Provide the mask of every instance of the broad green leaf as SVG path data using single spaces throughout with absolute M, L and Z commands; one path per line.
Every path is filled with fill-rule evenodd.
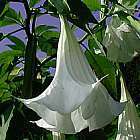
M 56 29 L 56 27 L 52 26 L 42 25 L 40 25 L 36 27 L 36 32 L 38 35 L 42 35 L 43 33 L 48 31 L 52 29 Z
M 59 38 L 59 32 L 53 31 L 49 31 L 42 33 L 42 36 L 47 39 L 55 38 Z
M 8 5 L 6 1 L 7 0 L 2 0 L 0 4 L 0 17 L 4 14 L 8 7 Z
M 14 24 L 19 24 L 20 22 L 20 18 L 19 20 L 18 15 L 15 10 L 9 7 L 8 8 L 8 9 L 2 17 L 0 17 L 0 27 Z
M 17 22 L 14 22 L 16 21 L 7 17 L 6 17 L 3 19 L 0 18 L 0 27 L 6 26 L 10 25 L 17 24 Z
M 6 134 L 8 130 L 10 123 L 11 120 L 13 116 L 14 106 L 12 109 L 8 109 L 5 113 L 4 111 L 4 114 L 1 114 L 2 126 L 0 126 L 0 140 L 5 140 L 6 138 Z
M 22 52 L 21 51 L 13 50 L 11 51 L 7 51 L 0 53 L 0 64 L 1 68 L 0 73 L 0 79 L 3 80 L 1 79 L 7 76 L 7 74 L 6 76 L 7 70 L 10 64 L 14 59 L 14 58 L 22 55 Z
M 69 4 L 71 14 L 74 15 L 74 18 L 71 16 L 70 15 L 68 19 L 73 23 L 79 27 L 83 29 L 85 26 L 85 24 L 90 23 L 88 22 L 92 23 L 96 23 L 96 24 L 98 23 L 94 16 L 93 15 L 91 11 L 83 1 L 77 0 L 78 1 L 72 0 L 67 0 L 68 6 Z M 85 28 L 84 30 L 86 30 Z
M 8 36 L 7 38 L 14 43 L 16 44 L 14 45 L 8 44 L 7 47 L 8 45 L 11 49 L 15 50 L 19 50 L 24 51 L 25 50 L 25 46 L 24 42 L 20 39 L 14 36 Z
M 6 12 L 6 17 L 12 18 L 16 20 L 18 20 L 18 16 L 17 12 L 13 9 L 9 7 L 7 11 Z
M 122 0 L 122 4 L 129 6 L 133 6 L 134 7 L 138 2 L 138 0 Z
M 49 0 L 50 3 L 55 7 L 56 7 L 57 10 L 59 14 L 65 15 L 69 12 L 69 8 L 67 3 L 66 0 Z
M 5 51 L 1 53 L 0 54 L 0 64 L 5 64 L 5 63 L 10 61 L 14 59 L 14 57 L 21 56 L 21 51 L 15 50 L 11 50 L 13 51 L 7 50 L 9 51 Z
M 105 85 L 109 92 L 113 94 L 116 93 L 116 84 L 115 69 L 113 66 L 113 65 L 106 57 L 102 56 L 99 54 L 90 53 L 89 51 L 85 51 L 85 54 L 90 64 L 95 71 L 95 72 L 99 78 L 104 77 L 102 76 L 108 75 L 103 81 L 104 85 Z
M 32 7 L 40 1 L 41 0 L 30 0 L 30 4 L 29 2 L 30 7 Z
M 52 60 L 48 62 L 43 65 L 43 67 L 47 69 L 47 68 L 51 67 L 55 68 L 56 66 L 56 60 Z
M 53 38 L 49 39 L 50 38 L 47 39 L 43 37 L 40 37 L 38 41 L 38 45 L 41 50 L 42 51 L 46 52 L 48 56 L 49 55 L 50 56 L 56 53 L 56 48 L 54 48 L 53 44 L 54 43 L 49 41 L 53 41 Z
M 95 41 L 91 36 L 88 40 L 88 47 L 92 54 L 93 52 L 94 54 L 95 49 L 99 49 L 99 48 Z
M 56 53 L 56 51 L 57 47 L 56 47 L 58 43 L 59 33 L 60 32 L 52 31 L 45 31 L 47 32 L 42 32 L 41 35 L 38 40 L 38 45 L 41 50 L 48 53 L 46 54 L 50 56 Z
M 90 9 L 90 10 L 94 11 L 95 10 L 99 10 L 101 8 L 100 1 L 98 0 L 83 0 L 83 1 Z

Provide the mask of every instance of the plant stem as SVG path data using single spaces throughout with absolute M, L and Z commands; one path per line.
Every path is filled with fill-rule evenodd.
M 36 17 L 36 13 L 34 16 L 32 24 L 32 34 L 30 31 L 30 24 L 32 13 L 30 10 L 28 3 L 28 1 L 26 0 L 24 0 L 24 5 L 26 12 L 26 20 L 25 25 L 26 23 L 25 29 L 26 35 L 27 33 L 28 40 L 25 52 L 25 57 L 24 74 L 23 90 L 23 94 L 25 98 L 31 98 L 32 96 L 32 83 L 34 79 L 34 75 L 36 68 L 36 60 L 35 62 L 36 58 L 36 47 L 37 41 L 35 33 L 35 27 Z
M 16 33 L 25 29 L 24 27 L 19 29 L 18 29 L 7 34 L 3 36 L 0 40 L 0 41 L 15 33 Z

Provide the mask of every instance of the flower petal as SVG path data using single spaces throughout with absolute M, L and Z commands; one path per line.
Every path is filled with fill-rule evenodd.
M 121 79 L 121 100 L 122 102 L 127 101 L 128 101 L 122 114 L 120 114 L 118 122 L 118 131 L 117 135 L 116 140 L 139 140 L 140 138 L 140 118 L 138 116 L 135 105 L 133 102 L 133 101 L 124 83 L 122 77 Z
M 136 53 L 140 51 L 140 46 L 138 44 L 140 43 L 140 39 L 139 36 L 133 28 L 129 26 L 125 23 L 118 22 L 119 20 L 121 21 L 117 15 L 114 15 L 112 18 L 112 22 L 108 25 L 106 31 L 103 41 L 103 43 L 107 49 L 107 57 L 111 60 L 117 62 L 127 62 L 132 60 L 132 59 L 136 54 Z M 119 23 L 117 27 L 116 23 Z

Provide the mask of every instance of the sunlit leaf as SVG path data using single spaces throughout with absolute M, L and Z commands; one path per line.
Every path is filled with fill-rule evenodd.
M 83 0 L 83 1 L 90 9 L 90 10 L 94 11 L 92 10 L 99 10 L 101 8 L 100 1 L 98 0 Z
M 130 17 L 127 17 L 130 22 L 131 26 L 133 26 L 140 35 L 140 21 L 138 21 L 129 16 Z

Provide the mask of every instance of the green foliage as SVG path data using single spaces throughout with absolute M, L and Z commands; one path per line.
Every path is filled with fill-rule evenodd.
M 37 33 L 39 37 L 38 38 L 38 47 L 43 51 L 47 53 L 47 55 L 52 56 L 50 55 L 56 54 L 57 45 L 58 41 L 59 33 L 55 31 L 50 31 L 53 29 L 55 29 L 55 27 L 51 26 L 41 25 L 36 28 L 36 33 Z
M 21 54 L 21 51 L 17 50 L 12 50 L 14 51 L 7 51 L 0 53 L 0 64 L 2 68 L 2 70 L 0 72 L 3 77 L 3 73 L 4 75 L 7 71 L 9 64 L 12 63 L 13 59 L 14 61 L 14 57 L 18 57 L 21 56 L 22 52 Z
M 40 25 L 36 27 L 36 32 L 38 36 L 41 36 L 42 34 L 51 30 L 56 29 L 56 27 L 52 26 L 42 25 Z
M 56 8 L 59 13 L 60 14 L 65 15 L 69 12 L 69 8 L 67 4 L 67 1 L 65 0 L 49 0 L 49 1 L 52 5 L 56 7 Z
M 5 12 L 0 18 L 0 27 L 7 26 L 7 25 L 20 24 L 21 22 L 21 16 L 18 15 L 16 11 L 8 6 L 8 7 L 5 11 Z
M 7 38 L 12 42 L 16 45 L 14 45 L 8 44 L 7 46 L 14 50 L 18 50 L 23 51 L 25 50 L 25 45 L 23 41 L 18 38 L 14 36 L 8 36 Z
M 2 0 L 0 6 L 0 18 L 1 16 L 5 10 L 6 4 L 7 3 L 6 0 Z
M 90 10 L 94 11 L 95 10 L 100 10 L 101 6 L 100 2 L 97 0 L 83 0 L 83 1 L 90 9 Z
M 90 64 L 94 70 L 95 72 L 98 76 L 100 78 L 105 76 L 108 75 L 106 78 L 104 78 L 103 82 L 106 87 L 110 93 L 114 96 L 113 94 L 116 94 L 116 78 L 115 69 L 112 63 L 106 58 L 104 56 L 93 53 L 91 53 L 87 50 L 85 53 L 86 56 Z
M 30 4 L 29 2 L 30 7 L 32 7 L 40 1 L 41 0 L 30 0 Z
M 130 16 L 127 17 L 130 22 L 131 26 L 135 28 L 134 29 L 140 34 L 140 22 L 134 19 Z
M 122 4 L 125 4 L 127 6 L 133 6 L 134 7 L 138 2 L 138 0 L 122 0 Z

